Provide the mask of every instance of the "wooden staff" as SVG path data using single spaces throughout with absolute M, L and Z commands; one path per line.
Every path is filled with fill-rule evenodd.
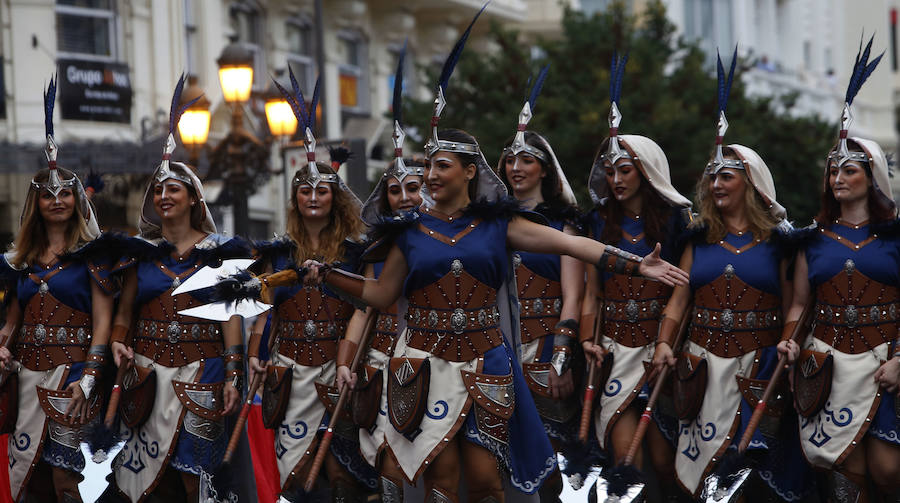
M 578 437 L 581 442 L 586 443 L 588 440 L 588 436 L 591 418 L 593 413 L 593 404 L 595 392 L 596 365 L 592 357 L 588 356 L 589 369 L 588 374 L 587 385 L 584 392 L 582 413 L 581 417 Z M 596 314 L 593 330 L 593 344 L 598 347 L 600 336 L 600 326 L 602 322 L 602 305 L 600 305 L 601 312 Z
M 349 397 L 350 387 L 345 384 L 341 387 L 338 400 L 328 426 L 322 437 L 305 483 L 304 488 L 305 492 L 311 492 L 325 459 L 332 439 L 335 427 Z M 377 317 L 377 311 L 373 310 L 371 315 L 368 319 L 364 328 L 364 340 L 357 346 L 356 351 L 349 369 L 351 374 L 355 372 L 359 362 L 367 347 L 375 321 Z
M 787 359 L 786 355 L 781 355 L 763 394 L 756 406 L 745 430 L 738 446 L 738 452 L 741 453 L 745 452 L 749 445 L 753 435 L 759 425 L 765 410 L 766 405 L 770 399 L 787 364 Z M 794 327 L 790 339 L 796 341 L 806 326 L 808 322 L 812 312 L 815 300 L 812 294 L 809 299 L 802 312 L 797 324 Z
M 236 422 L 231 436 L 224 455 L 223 462 L 228 463 L 231 459 L 239 441 L 241 432 L 247 420 L 253 400 L 259 388 L 263 381 L 263 372 L 256 372 L 251 382 L 247 396 Z
M 656 378 L 653 389 L 638 424 L 633 438 L 629 448 L 623 461 L 623 465 L 631 465 L 636 454 L 643 440 L 650 422 L 652 413 L 666 379 L 670 370 L 668 365 L 664 365 Z M 681 347 L 686 334 L 690 319 L 692 310 L 692 306 L 688 305 L 679 323 L 677 335 L 673 350 Z
M 104 424 L 106 428 L 111 429 L 119 406 L 124 379 L 128 369 L 132 366 L 132 361 L 130 360 L 124 362 L 118 367 L 114 385 L 113 386 L 110 395 L 104 420 Z

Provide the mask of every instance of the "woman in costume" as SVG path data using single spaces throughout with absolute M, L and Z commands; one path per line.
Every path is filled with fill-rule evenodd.
M 260 344 L 268 346 L 270 357 L 265 368 L 270 377 L 266 380 L 263 404 L 264 423 L 275 430 L 275 449 L 282 490 L 287 492 L 299 490 L 305 481 L 318 447 L 317 430 L 327 424 L 337 399 L 334 386 L 339 341 L 355 308 L 331 290 L 294 285 L 274 288 L 268 302 L 273 304 L 271 334 L 265 342 L 255 335 L 250 342 L 251 368 L 258 372 L 265 369 L 259 362 Z M 314 115 L 316 97 L 312 102 L 308 118 L 299 89 L 295 88 L 295 96 L 282 89 L 301 125 L 305 129 L 308 164 L 297 171 L 292 180 L 287 232 L 282 238 L 256 247 L 269 274 L 294 268 L 311 258 L 340 263 L 342 268 L 356 273 L 363 246 L 364 225 L 359 217 L 361 203 L 336 173 L 342 161 L 326 164 L 315 161 Z M 341 419 L 324 465 L 334 497 L 355 501 L 365 492 L 377 489 L 377 477 L 359 454 L 357 428 L 348 420 Z M 266 317 L 260 316 L 255 333 L 261 333 Z M 276 402 L 280 405 L 274 413 L 271 404 Z
M 645 256 L 660 242 L 664 259 L 673 262 L 679 260 L 683 248 L 678 242 L 691 218 L 689 201 L 671 185 L 668 161 L 662 149 L 652 140 L 641 135 L 617 135 L 621 117 L 618 107 L 620 87 L 627 56 L 613 65 L 611 80 L 610 136 L 601 144 L 589 177 L 589 191 L 597 207 L 586 217 L 587 228 L 594 239 L 615 245 L 631 253 Z M 648 376 L 646 368 L 652 357 L 661 317 L 672 288 L 658 282 L 612 274 L 599 274 L 595 267 L 587 270 L 587 291 L 582 312 L 582 341 L 584 350 L 600 362 L 611 357 L 610 373 L 605 383 L 599 383 L 599 406 L 594 415 L 594 425 L 599 446 L 612 451 L 617 462 L 621 462 L 631 445 L 643 407 Z M 649 428 L 648 435 L 652 464 L 666 494 L 679 494 L 675 483 L 673 442 L 677 433 L 668 414 L 657 411 L 658 428 Z M 642 449 L 636 453 L 634 465 L 642 466 Z M 595 344 L 594 325 L 600 332 L 599 344 Z
M 677 480 L 683 489 L 697 498 L 706 479 L 729 448 L 738 444 L 758 398 L 755 393 L 766 386 L 777 362 L 776 346 L 782 330 L 782 311 L 790 304 L 790 289 L 786 287 L 786 271 L 790 257 L 780 239 L 789 228 L 782 205 L 778 204 L 772 176 L 762 158 L 750 148 L 738 144 L 721 145 L 727 126 L 725 110 L 736 59 L 736 51 L 727 81 L 719 59 L 719 114 L 715 154 L 697 185 L 699 216 L 692 225 L 693 235 L 682 256 L 681 267 L 690 270 L 690 286 L 676 287 L 665 310 L 653 362 L 658 370 L 663 364 L 675 365 L 673 349 L 676 328 L 684 315 L 692 318 L 675 374 L 675 405 L 680 424 L 675 463 Z M 806 488 L 800 462 L 793 464 L 786 446 L 795 443 L 779 435 L 777 414 L 784 409 L 783 401 L 772 400 L 760 427 L 754 432 L 747 455 L 760 457 L 759 479 L 753 479 L 762 492 L 767 487 L 790 502 L 801 498 Z M 693 310 L 685 311 L 693 298 Z
M 399 503 L 403 501 L 403 474 L 397 467 L 396 457 L 386 444 L 384 430 L 391 427 L 386 415 L 381 412 L 386 411 L 388 362 L 392 354 L 398 332 L 398 307 L 396 302 L 382 312 L 370 308 L 365 311 L 357 310 L 349 322 L 346 334 L 339 344 L 337 364 L 338 388 L 346 383 L 357 387 L 351 405 L 354 419 L 360 427 L 360 450 L 366 461 L 380 472 L 381 499 L 385 503 Z M 402 99 L 402 72 L 405 50 L 398 60 L 393 99 L 395 159 L 385 171 L 372 193 L 363 206 L 361 213 L 363 221 L 373 230 L 370 234 L 370 243 L 388 238 L 396 219 L 402 222 L 401 212 L 410 211 L 422 205 L 423 165 L 422 161 L 403 158 L 403 144 L 405 136 L 401 121 Z M 378 278 L 384 266 L 384 258 L 376 253 L 365 257 L 365 277 Z M 358 345 L 368 341 L 368 348 L 357 370 L 358 374 L 366 378 L 364 383 L 357 383 L 356 375 L 351 374 L 349 367 Z M 373 323 L 368 333 L 364 333 L 368 323 Z
M 579 406 L 572 369 L 553 368 L 554 353 L 558 361 L 564 361 L 573 351 L 578 331 L 578 319 L 584 287 L 584 268 L 582 263 L 573 257 L 525 252 L 516 252 L 513 257 L 520 311 L 521 362 L 524 375 L 547 433 L 557 452 L 566 444 L 577 441 Z M 504 148 L 497 171 L 507 188 L 525 209 L 541 214 L 551 227 L 571 235 L 579 234 L 581 216 L 577 207 L 577 202 L 555 154 L 546 139 L 538 133 L 526 129 L 549 67 L 545 67 L 540 73 L 530 94 L 519 115 L 517 132 Z M 554 475 L 540 492 L 555 496 L 562 490 L 560 475 Z
M 110 488 L 134 503 L 150 498 L 198 500 L 200 492 L 200 476 L 216 469 L 221 462 L 230 433 L 226 428 L 224 416 L 231 414 L 239 407 L 241 382 L 244 371 L 244 349 L 239 319 L 218 323 L 178 313 L 203 304 L 204 299 L 188 294 L 173 296 L 173 290 L 207 264 L 215 265 L 223 259 L 249 256 L 249 250 L 241 241 L 219 235 L 205 201 L 201 183 L 191 168 L 183 163 L 169 160 L 175 147 L 174 132 L 180 115 L 191 103 L 179 106 L 184 80 L 182 76 L 174 93 L 168 134 L 162 161 L 152 175 L 143 200 L 138 236 L 134 238 L 129 256 L 116 266 L 126 273 L 112 332 L 112 350 L 117 366 L 129 366 L 120 412 L 123 423 L 120 433 L 126 443 L 113 462 L 114 485 Z M 143 393 L 155 387 L 155 398 Z
M 6 323 L 1 330 L 0 362 L 17 373 L 17 380 L 4 376 L 3 387 L 17 386 L 17 390 L 6 389 L 3 393 L 17 393 L 19 402 L 8 405 L 17 410 L 3 410 L 3 429 L 9 433 L 9 481 L 14 501 L 36 501 L 81 502 L 78 486 L 86 463 L 80 447 L 86 429 L 102 407 L 97 383 L 106 355 L 113 309 L 113 288 L 109 277 L 110 263 L 106 259 L 96 219 L 81 182 L 75 174 L 56 165 L 58 150 L 54 141 L 52 119 L 56 86 L 52 79 L 44 97 L 48 168 L 40 170 L 32 180 L 13 248 L 0 260 L 0 275 L 11 288 Z
M 874 69 L 881 57 L 869 63 L 870 40 L 862 58 L 858 57 L 842 114 L 839 140 L 827 157 L 821 208 L 814 225 L 800 232 L 804 235 L 795 268 L 793 301 L 787 315 L 787 326 L 795 326 L 809 300 L 813 299 L 812 330 L 797 342 L 785 340 L 778 349 L 789 353 L 792 361 L 799 359 L 793 381 L 797 407 L 802 416 L 798 433 L 805 456 L 814 466 L 832 470 L 829 486 L 837 501 L 879 501 L 895 492 L 900 484 L 900 438 L 898 428 L 897 390 L 900 355 L 897 338 L 900 257 L 895 204 L 891 194 L 887 161 L 881 148 L 875 141 L 847 136 L 852 101 L 865 79 Z
M 425 182 L 434 205 L 408 215 L 408 225 L 394 238 L 378 280 L 353 277 L 339 270 L 309 261 L 305 280 L 312 285 L 322 280 L 378 308 L 385 308 L 399 299 L 407 306 L 394 353 L 389 363 L 388 415 L 393 427 L 386 430 L 387 441 L 409 483 L 423 477 L 427 501 L 458 501 L 459 478 L 464 474 L 469 502 L 505 501 L 501 473 L 508 474 L 511 487 L 528 494 L 536 492 L 556 466 L 555 454 L 545 435 L 535 436 L 543 427 L 517 362 L 515 288 L 507 284 L 513 277 L 508 249 L 539 253 L 570 254 L 576 258 L 651 276 L 672 283 L 684 283 L 686 275 L 654 254 L 643 259 L 599 243 L 525 220 L 518 213 L 518 203 L 507 198 L 505 186 L 486 162 L 475 139 L 460 130 L 437 130 L 447 83 L 471 28 L 471 24 L 448 58 L 441 75 L 432 121 L 432 135 L 426 146 Z

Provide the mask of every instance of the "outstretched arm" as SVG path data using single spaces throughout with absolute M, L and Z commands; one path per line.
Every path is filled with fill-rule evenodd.
M 380 310 L 385 309 L 394 303 L 400 297 L 405 279 L 408 273 L 408 268 L 405 258 L 399 248 L 394 244 L 388 254 L 380 276 L 376 279 L 368 279 L 336 269 L 331 269 L 316 261 L 308 260 L 303 265 L 307 270 L 303 283 L 308 286 L 315 286 L 323 282 L 338 288 L 351 295 L 362 300 L 366 304 Z
M 688 280 L 687 273 L 662 260 L 659 255 L 661 249 L 658 244 L 653 252 L 642 259 L 589 238 L 569 235 L 550 227 L 531 222 L 521 217 L 516 217 L 509 223 L 507 236 L 510 246 L 514 249 L 538 253 L 567 255 L 591 264 L 597 264 L 613 272 L 635 274 L 634 264 L 638 264 L 636 271 L 646 277 L 658 280 L 670 286 L 685 284 Z

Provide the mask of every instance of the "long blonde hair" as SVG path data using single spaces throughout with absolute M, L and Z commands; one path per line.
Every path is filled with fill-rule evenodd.
M 49 246 L 46 227 L 39 209 L 38 201 L 43 189 L 36 189 L 31 187 L 27 195 L 20 228 L 15 238 L 13 248 L 14 252 L 13 261 L 16 265 L 32 265 L 36 263 L 45 249 Z M 74 212 L 68 223 L 65 234 L 65 250 L 70 251 L 82 244 L 92 240 L 85 217 L 82 211 L 82 195 L 74 186 L 72 190 L 74 197 Z M 39 171 L 34 178 L 34 182 L 43 183 L 49 181 L 49 169 L 45 168 Z M 71 171 L 58 167 L 60 178 L 69 179 L 75 176 Z
M 342 260 L 345 253 L 344 241 L 348 238 L 354 238 L 361 235 L 364 231 L 365 227 L 359 215 L 359 209 L 349 194 L 333 183 L 331 187 L 332 191 L 332 205 L 328 223 L 323 229 L 319 237 L 319 249 L 313 249 L 297 205 L 296 194 L 298 185 L 292 183 L 292 190 L 287 218 L 287 233 L 296 245 L 294 260 L 299 264 L 308 259 L 315 258 L 325 262 L 333 262 Z M 322 163 L 317 163 L 317 168 L 321 174 L 331 174 L 335 173 L 331 167 Z M 305 179 L 308 173 L 308 166 L 303 166 L 298 171 L 295 178 Z
M 762 197 L 753 186 L 744 169 L 734 169 L 744 181 L 746 186 L 744 201 L 746 214 L 749 225 L 748 229 L 757 239 L 766 240 L 770 237 L 772 230 L 779 224 L 779 219 L 774 216 L 767 210 L 767 206 Z M 698 181 L 695 190 L 699 214 L 690 227 L 707 226 L 706 241 L 711 244 L 724 239 L 727 234 L 728 230 L 712 197 L 708 176 L 704 174 Z M 739 159 L 730 149 L 724 148 L 725 157 L 729 159 Z

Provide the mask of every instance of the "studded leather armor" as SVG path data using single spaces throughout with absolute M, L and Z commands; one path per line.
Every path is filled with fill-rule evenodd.
M 721 357 L 731 358 L 740 356 L 761 348 L 777 344 L 781 334 L 781 301 L 778 296 L 757 289 L 746 283 L 737 276 L 732 265 L 728 264 L 721 275 L 712 282 L 697 289 L 694 295 L 695 300 L 689 336 L 691 341 L 705 348 L 711 353 Z
M 448 361 L 470 361 L 502 343 L 502 335 L 499 328 L 500 315 L 497 305 L 497 290 L 479 281 L 464 270 L 462 262 L 457 259 L 452 262 L 450 271 L 437 281 L 413 292 L 409 296 L 406 318 L 408 322 L 408 346 L 428 352 Z
M 398 308 L 396 303 L 385 310 L 379 311 L 376 318 L 374 326 L 374 333 L 369 347 L 385 354 L 390 355 L 396 337 L 398 326 L 397 314 Z
M 898 288 L 878 282 L 861 273 L 852 259 L 847 259 L 843 271 L 816 287 L 816 303 L 813 335 L 841 352 L 853 354 L 861 353 L 887 342 L 893 342 L 898 336 L 897 324 L 900 307 L 898 303 Z
M 560 282 L 539 275 L 523 264 L 520 255 L 514 254 L 513 259 L 515 270 L 520 311 L 521 341 L 526 343 L 547 335 L 554 333 L 554 328 L 559 321 L 562 305 L 562 292 Z
M 644 279 L 619 275 L 614 275 L 604 281 L 603 288 L 603 307 L 604 335 L 627 347 L 643 347 L 655 340 L 658 332 L 660 316 L 673 289 L 661 283 Z
M 353 311 L 352 305 L 324 294 L 321 290 L 302 288 L 292 297 L 279 305 L 276 310 L 278 319 L 274 331 L 279 347 L 278 352 L 302 365 L 309 366 L 318 366 L 336 358 L 337 352 L 337 343 L 340 336 L 346 331 L 346 327 Z

